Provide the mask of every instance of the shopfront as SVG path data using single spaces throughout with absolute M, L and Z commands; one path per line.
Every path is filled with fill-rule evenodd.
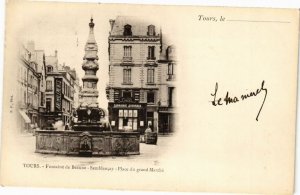
M 146 104 L 136 103 L 109 103 L 108 107 L 109 113 L 110 124 L 114 132 L 115 131 L 137 131 L 141 133 L 143 133 L 147 127 L 146 118 L 147 120 Z
M 167 107 L 159 107 L 159 129 L 158 127 L 159 131 L 157 131 L 161 134 L 170 134 L 175 132 L 175 118 L 176 114 L 174 113 L 174 109 Z

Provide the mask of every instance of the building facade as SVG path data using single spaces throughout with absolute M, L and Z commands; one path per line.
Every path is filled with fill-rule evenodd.
M 38 92 L 38 123 L 37 121 L 38 127 L 43 127 L 46 122 L 46 118 L 45 120 L 44 114 L 46 110 L 45 100 L 46 80 L 46 71 L 45 58 L 45 54 L 44 50 L 36 50 L 35 48 L 35 44 L 33 41 L 29 41 L 27 45 L 27 48 L 28 50 L 31 54 L 31 60 L 37 63 L 37 69 L 36 71 L 40 76 Z
M 106 89 L 108 101 L 109 120 L 113 130 L 119 130 L 138 131 L 143 133 L 148 126 L 154 131 L 159 132 L 160 125 L 159 120 L 159 112 L 161 112 L 161 119 L 165 119 L 162 108 L 169 107 L 167 97 L 167 90 L 173 90 L 172 87 L 168 88 L 169 84 L 166 77 L 167 73 L 166 67 L 168 63 L 166 59 L 159 60 L 163 49 L 162 41 L 162 37 L 157 26 L 139 21 L 135 18 L 131 17 L 117 17 L 116 20 L 110 20 L 111 28 L 110 34 L 108 39 L 109 45 L 109 82 Z
M 162 51 L 158 62 L 161 70 L 161 81 L 159 87 L 159 99 L 160 99 L 158 107 L 158 117 L 159 123 L 158 132 L 162 134 L 166 134 L 173 133 L 175 129 L 176 119 L 176 63 L 176 48 L 172 45 L 168 45 L 162 44 Z
M 64 125 L 70 122 L 73 110 L 74 96 L 75 91 L 74 86 L 76 79 L 76 74 L 75 70 L 70 70 L 69 66 L 62 66 L 58 64 L 57 51 L 55 51 L 55 56 L 46 56 L 46 83 L 45 102 L 46 110 L 44 115 L 46 119 L 47 123 L 46 123 L 44 128 L 51 128 L 56 121 L 62 121 Z
M 23 45 L 20 46 L 17 58 L 18 67 L 17 84 L 18 88 L 17 93 L 17 105 L 19 109 L 20 114 L 18 119 L 21 132 L 32 129 L 34 127 L 38 127 L 40 124 L 40 119 L 41 117 L 39 113 L 40 91 L 40 84 L 43 76 L 41 72 L 39 72 L 39 65 L 36 59 L 36 54 L 34 48 L 31 50 L 29 43 L 27 47 Z M 39 62 L 41 63 L 40 66 L 44 62 Z

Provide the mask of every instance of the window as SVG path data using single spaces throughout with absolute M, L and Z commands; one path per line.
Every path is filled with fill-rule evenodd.
M 130 46 L 124 46 L 124 57 L 131 57 L 131 53 L 132 47 Z
M 52 81 L 46 81 L 46 90 L 52 90 Z
M 132 100 L 132 92 L 130 91 L 123 91 L 122 96 L 123 101 L 127 102 L 131 102 Z
M 153 91 L 149 91 L 147 94 L 147 103 L 154 103 L 155 101 L 155 95 Z
M 23 95 L 24 100 L 24 104 L 27 104 L 26 97 L 26 91 L 24 91 L 24 97 Z
M 154 60 L 155 58 L 155 46 L 148 46 L 148 59 L 150 59 Z
M 148 28 L 148 32 L 146 33 L 150 36 L 155 36 L 155 26 L 153 25 L 149 25 Z
M 123 35 L 126 36 L 132 36 L 132 34 L 131 25 L 128 24 L 124 26 L 124 30 Z
M 66 83 L 62 82 L 62 92 L 65 96 L 65 84 Z
M 131 69 L 123 69 L 123 83 L 126 84 L 131 84 Z
M 174 46 L 169 46 L 166 51 L 168 61 L 169 60 L 173 60 L 174 58 L 175 53 L 175 49 Z
M 53 72 L 53 67 L 49 65 L 48 67 L 47 65 L 47 72 Z
M 168 75 L 173 75 L 173 63 L 169 63 L 168 66 Z
M 173 63 L 169 63 L 168 66 L 168 74 L 167 72 L 168 76 L 168 80 L 174 80 L 175 79 L 174 70 L 174 64 Z
M 40 105 L 43 106 L 44 106 L 44 101 L 45 95 L 44 97 L 44 92 L 40 92 L 40 99 L 41 97 L 40 101 Z
M 173 94 L 174 88 L 173 87 L 169 87 L 168 89 L 169 103 L 169 107 L 172 107 L 173 105 Z
M 47 112 L 50 112 L 51 110 L 51 98 L 46 98 L 46 108 Z
M 148 69 L 147 72 L 147 83 L 149 83 L 153 84 L 154 82 L 154 69 L 152 68 L 153 69 Z
M 119 124 L 118 126 L 119 130 L 124 130 L 125 128 L 130 131 L 135 130 L 137 130 L 137 118 L 138 114 L 136 113 L 139 111 L 135 110 L 119 110 Z

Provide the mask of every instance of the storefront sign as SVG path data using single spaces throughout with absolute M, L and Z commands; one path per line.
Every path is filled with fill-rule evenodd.
M 56 78 L 55 81 L 55 90 L 54 88 L 55 94 L 54 93 L 55 97 L 54 102 L 55 104 L 55 111 L 61 111 L 62 109 L 62 79 L 60 78 Z
M 142 107 L 141 104 L 114 104 L 113 107 L 116 108 L 141 108 Z

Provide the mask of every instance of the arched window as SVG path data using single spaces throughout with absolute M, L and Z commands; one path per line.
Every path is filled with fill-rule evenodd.
M 146 33 L 150 36 L 155 36 L 155 26 L 153 25 L 149 25 L 148 28 L 148 32 Z
M 124 30 L 123 35 L 126 36 L 132 36 L 132 34 L 131 25 L 128 24 L 124 26 Z
M 53 67 L 50 65 L 48 65 L 47 68 L 47 72 L 53 72 Z

